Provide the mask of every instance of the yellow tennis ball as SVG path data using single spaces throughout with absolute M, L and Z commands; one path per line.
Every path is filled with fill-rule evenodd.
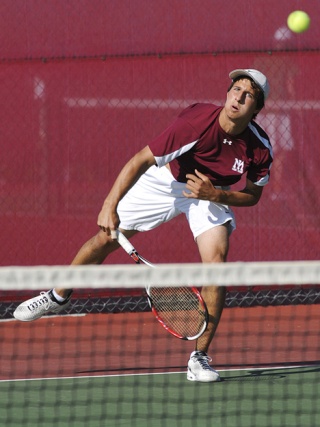
M 288 28 L 292 31 L 296 33 L 301 33 L 309 29 L 310 23 L 310 18 L 309 16 L 306 12 L 298 10 L 289 14 L 287 21 Z

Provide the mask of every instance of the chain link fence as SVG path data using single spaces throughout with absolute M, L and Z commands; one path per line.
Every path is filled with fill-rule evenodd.
M 1 105 L 0 222 L 2 241 L 0 252 L 1 265 L 42 265 L 69 264 L 83 242 L 96 232 L 96 219 L 103 201 L 120 169 L 129 158 L 165 128 L 182 109 L 194 102 L 224 103 L 229 82 L 228 73 L 235 68 L 258 68 L 268 76 L 271 86 L 271 95 L 257 120 L 269 134 L 274 148 L 275 158 L 270 184 L 265 188 L 261 202 L 256 207 L 235 209 L 238 227 L 231 238 L 230 261 L 286 260 L 317 259 L 319 255 L 320 228 L 319 171 L 320 146 L 317 140 L 320 108 L 320 91 L 317 81 L 320 64 L 319 46 L 320 30 L 316 23 L 320 13 L 320 2 L 311 0 L 302 5 L 311 17 L 311 28 L 304 34 L 293 34 L 286 28 L 286 18 L 291 11 L 301 6 L 297 1 L 248 1 L 244 3 L 215 1 L 122 1 L 42 2 L 18 0 L 1 4 L 0 93 Z M 136 237 L 136 246 L 154 262 L 199 262 L 199 256 L 185 220 L 179 217 L 162 228 Z M 119 252 L 108 257 L 107 263 L 127 263 L 126 255 Z

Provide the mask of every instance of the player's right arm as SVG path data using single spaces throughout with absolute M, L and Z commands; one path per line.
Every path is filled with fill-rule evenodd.
M 120 172 L 109 193 L 103 204 L 102 208 L 99 214 L 97 223 L 99 227 L 109 235 L 118 228 L 120 221 L 117 212 L 117 207 L 119 202 L 130 189 L 137 181 L 151 166 L 157 164 L 154 157 L 148 145 L 129 160 Z

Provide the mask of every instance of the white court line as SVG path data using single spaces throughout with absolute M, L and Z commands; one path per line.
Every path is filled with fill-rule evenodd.
M 83 317 L 91 313 L 80 313 L 78 314 L 63 314 L 57 315 L 43 316 L 42 319 L 50 319 L 60 317 Z M 20 322 L 16 319 L 14 318 L 11 318 L 7 319 L 0 319 L 0 322 L 9 322 L 13 321 Z M 21 322 L 24 323 L 29 323 L 27 322 Z
M 67 380 L 84 379 L 107 378 L 115 378 L 141 376 L 168 375 L 175 374 L 179 374 L 186 375 L 186 371 L 180 372 L 160 372 L 156 373 L 152 372 L 148 373 L 130 374 L 116 374 L 98 375 L 76 376 L 65 377 L 33 378 L 28 378 L 0 380 L 0 383 L 9 382 L 35 381 L 52 380 Z M 282 370 L 286 370 L 300 368 L 307 368 L 312 367 L 312 368 L 320 366 L 320 365 L 300 365 L 284 366 L 264 367 L 262 366 L 258 368 L 257 367 L 253 368 L 248 367 L 244 368 L 234 368 L 230 369 L 218 370 L 219 373 L 237 372 L 246 371 L 261 371 Z

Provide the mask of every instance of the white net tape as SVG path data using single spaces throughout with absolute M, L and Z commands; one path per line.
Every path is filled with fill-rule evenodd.
M 280 262 L 240 262 L 212 264 L 161 264 L 153 268 L 142 265 L 111 265 L 89 266 L 22 266 L 0 267 L 0 290 L 45 289 L 54 287 L 75 288 L 120 288 L 124 287 L 133 288 L 149 285 L 157 286 L 175 286 L 186 285 L 203 286 L 210 285 L 233 286 L 276 285 L 307 285 L 320 284 L 320 261 L 292 261 Z

